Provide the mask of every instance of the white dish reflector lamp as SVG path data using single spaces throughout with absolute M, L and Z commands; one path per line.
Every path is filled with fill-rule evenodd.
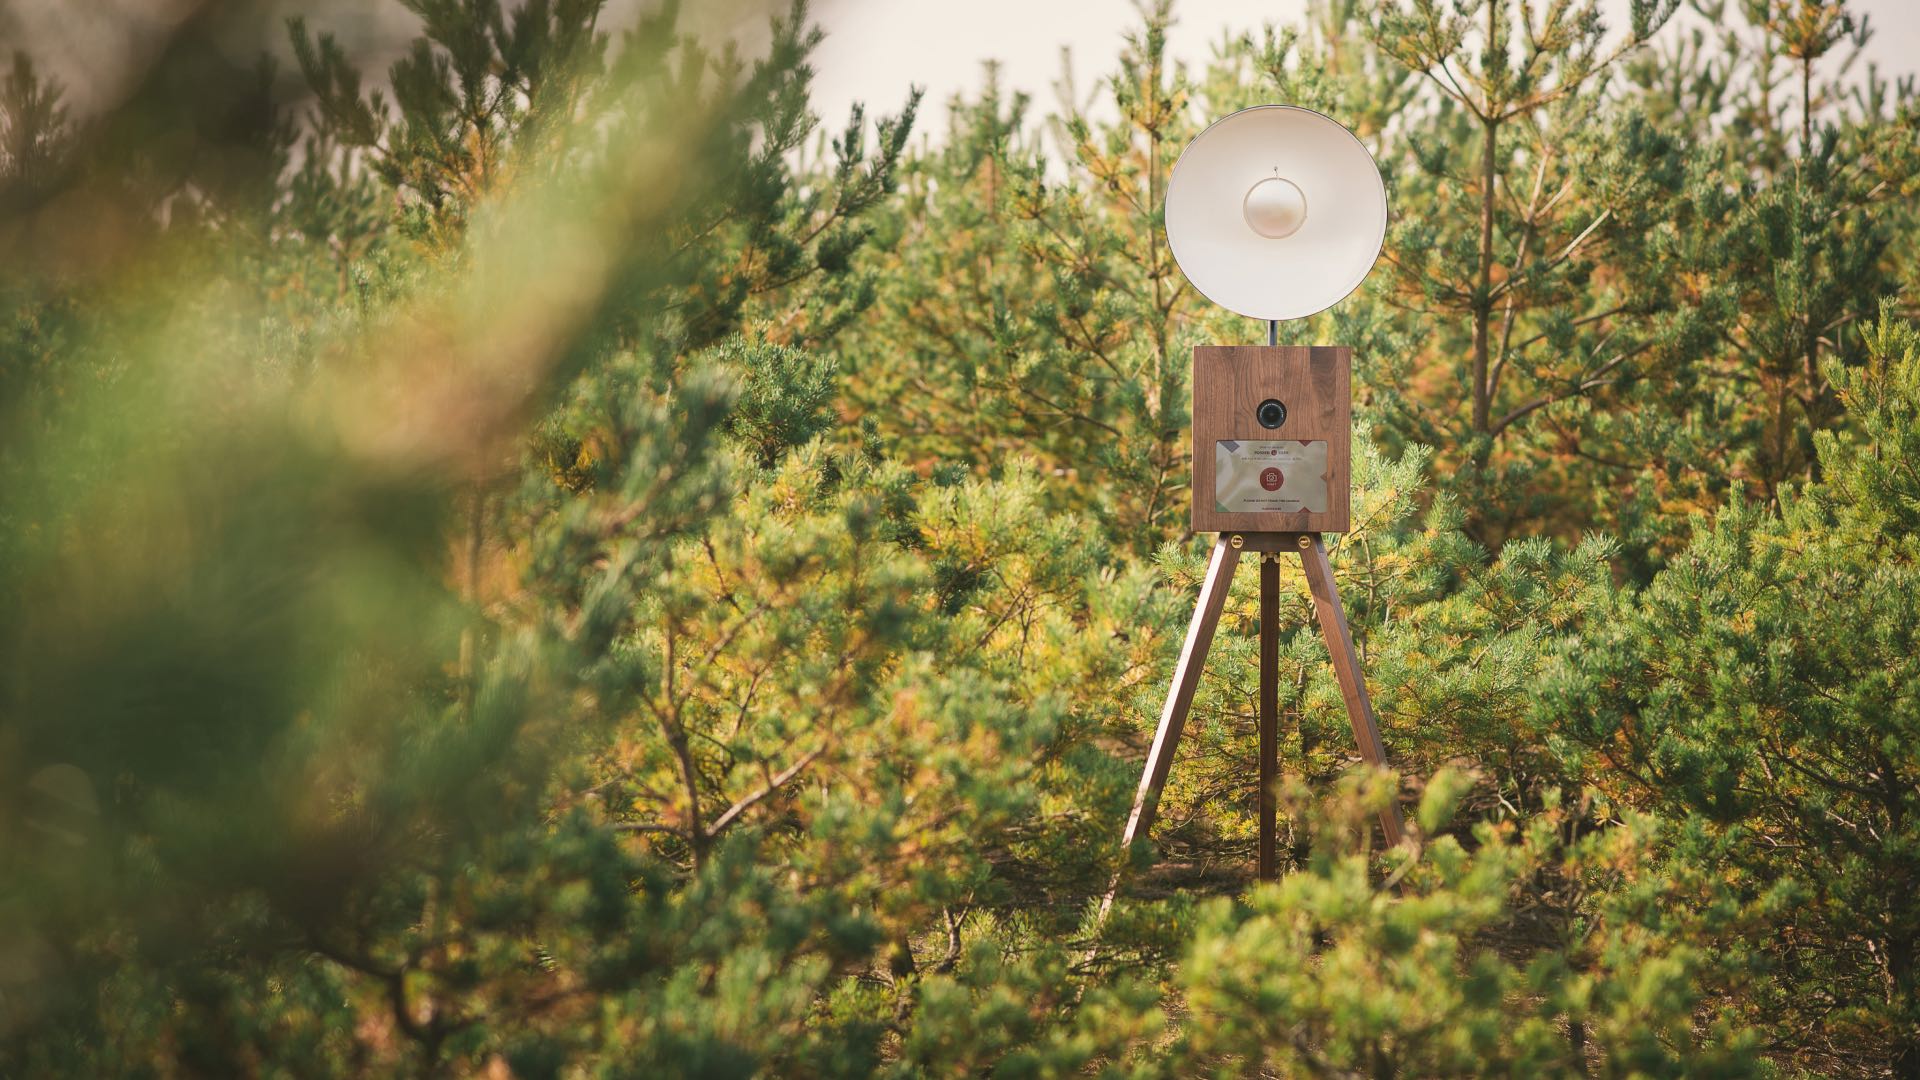
M 1166 232 L 1176 261 L 1191 283 L 1211 301 L 1245 316 L 1271 321 L 1305 318 L 1329 307 L 1356 289 L 1375 262 L 1383 244 L 1387 222 L 1387 195 L 1378 167 L 1365 146 L 1343 125 L 1317 112 L 1294 106 L 1262 105 L 1235 112 L 1213 123 L 1187 146 L 1172 172 L 1165 204 Z

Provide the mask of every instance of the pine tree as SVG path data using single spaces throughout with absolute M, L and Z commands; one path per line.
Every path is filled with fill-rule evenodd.
M 1868 361 L 1856 369 L 1829 358 L 1824 371 L 1851 412 L 1855 430 L 1818 438 L 1823 479 L 1788 496 L 1779 516 L 1737 501 L 1703 526 L 1687 549 L 1624 609 L 1627 616 L 1567 650 L 1541 703 L 1540 729 L 1586 764 L 1591 780 L 1671 815 L 1699 814 L 1720 840 L 1711 856 L 1745 894 L 1791 896 L 1792 925 L 1769 943 L 1776 974 L 1755 993 L 1749 1007 L 1773 1020 L 1815 1068 L 1884 1069 L 1904 1077 L 1916 1070 L 1916 948 L 1920 931 L 1906 897 L 1920 868 L 1915 858 L 1916 720 L 1914 534 L 1906 525 L 1917 497 L 1906 462 L 1913 451 L 1920 350 L 1913 328 L 1886 314 L 1859 336 Z
M 1630 116 L 1602 119 L 1611 81 L 1622 62 L 1672 15 L 1678 0 L 1634 3 L 1626 34 L 1612 43 L 1593 3 L 1554 3 L 1542 9 L 1491 0 L 1450 9 L 1429 0 L 1383 6 L 1369 31 L 1376 48 L 1425 79 L 1422 119 L 1394 155 L 1404 161 L 1393 193 L 1400 220 L 1388 242 L 1388 257 L 1400 281 L 1400 302 L 1441 334 L 1394 375 L 1405 390 L 1390 421 L 1407 437 L 1441 449 L 1476 517 L 1476 531 L 1498 540 L 1508 528 L 1497 520 L 1565 514 L 1539 499 L 1543 491 L 1567 489 L 1567 476 L 1539 455 L 1551 418 L 1608 397 L 1653 366 L 1684 364 L 1695 347 L 1691 313 L 1636 255 L 1648 235 L 1680 213 L 1683 151 L 1679 142 Z

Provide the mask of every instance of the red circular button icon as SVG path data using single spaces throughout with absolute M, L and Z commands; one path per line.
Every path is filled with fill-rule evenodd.
M 1277 468 L 1270 467 L 1263 470 L 1260 476 L 1260 482 L 1263 488 L 1270 491 L 1277 490 L 1282 486 L 1284 479 L 1282 472 Z

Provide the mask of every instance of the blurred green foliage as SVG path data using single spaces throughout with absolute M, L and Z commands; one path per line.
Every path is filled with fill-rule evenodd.
M 1583 3 L 1322 0 L 1297 24 L 1224 39 L 1200 69 L 1167 58 L 1168 7 L 1147 6 L 1112 70 L 1044 116 L 996 80 L 947 106 L 947 130 L 911 141 L 920 95 L 823 135 L 807 101 L 818 30 L 796 5 L 755 55 L 688 37 L 668 4 L 618 29 L 597 0 L 407 0 L 421 35 L 381 79 L 314 20 L 248 44 L 239 8 L 196 8 L 113 108 L 80 116 L 24 51 L 0 83 L 0 1065 L 4 1075 L 1920 1075 L 1920 336 L 1910 322 L 1920 122 L 1912 84 L 1845 70 L 1866 29 L 1842 5 L 1801 0 L 1637 2 L 1613 32 Z M 1355 769 L 1340 697 L 1296 573 L 1283 570 L 1281 694 L 1287 874 L 1253 884 L 1254 595 L 1230 603 L 1152 842 L 1123 853 L 1116 840 L 1205 560 L 1186 523 L 1189 346 L 1255 334 L 1188 288 L 1165 247 L 1160 205 L 1178 152 L 1211 116 L 1269 99 L 1305 103 L 1348 121 L 1381 161 L 1395 209 L 1385 260 L 1360 293 L 1292 333 L 1356 346 L 1355 527 L 1333 551 L 1397 775 Z M 1391 799 L 1410 812 L 1411 844 L 1380 851 L 1368 822 Z M 1119 868 L 1128 885 L 1103 921 L 1098 900 Z M 292 70 L 233 57 L 290 50 Z

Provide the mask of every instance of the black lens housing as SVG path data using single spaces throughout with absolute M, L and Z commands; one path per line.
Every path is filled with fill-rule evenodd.
M 1256 417 L 1261 426 L 1268 429 L 1276 429 L 1282 426 L 1286 420 L 1287 412 L 1285 405 L 1276 399 L 1266 399 L 1259 404 L 1256 411 Z

